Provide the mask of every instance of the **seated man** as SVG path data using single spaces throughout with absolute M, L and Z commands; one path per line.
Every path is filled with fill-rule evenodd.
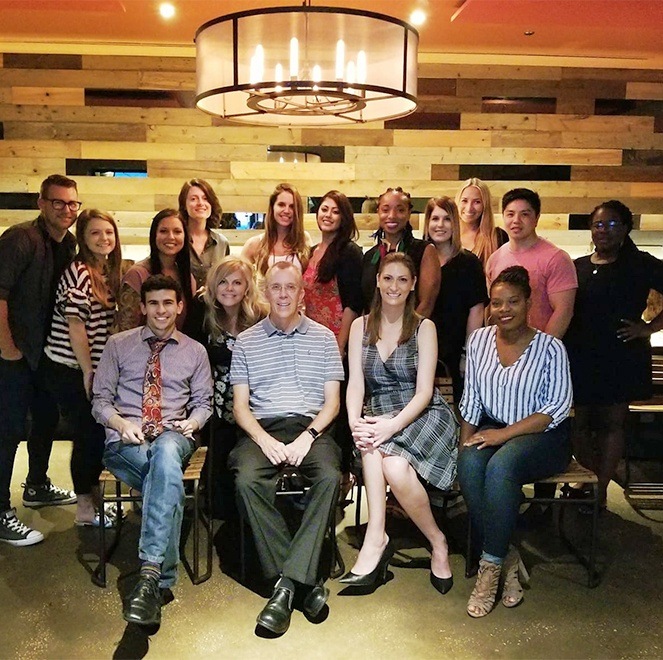
M 175 324 L 183 305 L 181 285 L 169 276 L 157 275 L 148 278 L 141 287 L 141 309 L 147 325 L 112 336 L 107 343 L 95 374 L 93 412 L 95 419 L 106 427 L 106 447 L 103 462 L 113 474 L 143 495 L 142 522 L 138 553 L 142 562 L 139 579 L 124 608 L 123 615 L 126 621 L 141 624 L 160 623 L 162 591 L 174 585 L 179 557 L 179 544 L 185 494 L 182 479 L 183 468 L 193 452 L 193 434 L 204 425 L 211 413 L 212 378 L 206 351 L 202 346 L 177 330 Z
M 272 596 L 257 618 L 257 624 L 276 634 L 283 634 L 289 627 L 295 590 L 301 590 L 304 613 L 313 618 L 321 612 L 330 593 L 318 576 L 320 554 L 331 511 L 337 500 L 340 475 L 340 451 L 329 428 L 338 413 L 340 381 L 345 377 L 333 332 L 299 313 L 304 294 L 301 272 L 291 262 L 277 262 L 265 274 L 265 289 L 271 312 L 267 318 L 240 334 L 234 346 L 230 377 L 234 388 L 234 412 L 239 431 L 238 443 L 229 456 L 229 467 L 234 471 L 237 496 L 251 526 L 264 574 L 268 578 L 278 578 Z M 293 538 L 275 503 L 275 476 L 284 465 L 297 466 L 311 484 L 301 525 Z

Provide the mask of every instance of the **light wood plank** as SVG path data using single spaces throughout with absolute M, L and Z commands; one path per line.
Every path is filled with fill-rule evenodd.
M 417 154 L 419 148 L 434 147 L 448 147 L 452 146 L 463 147 L 487 147 L 491 146 L 491 135 L 487 132 L 458 130 L 454 131 L 434 130 L 420 131 L 414 130 L 393 130 L 393 146 L 398 147 L 417 148 Z
M 341 163 L 257 163 L 231 162 L 231 176 L 236 179 L 276 179 L 282 181 L 296 181 L 300 179 L 312 180 L 351 179 L 355 177 L 355 169 L 353 165 Z
M 12 174 L 47 177 L 54 172 L 65 172 L 65 158 L 36 158 L 14 157 L 0 158 L 0 170 L 4 176 Z
M 628 82 L 626 86 L 626 99 L 643 100 L 663 100 L 663 82 Z
M 142 124 L 73 123 L 65 122 L 4 122 L 6 138 L 20 140 L 75 140 L 124 142 L 129 140 L 136 141 L 144 141 L 146 134 L 146 126 Z
M 381 129 L 367 129 L 360 131 L 349 129 L 328 129 L 324 130 L 314 129 L 301 129 L 301 141 L 302 145 L 336 146 L 392 146 L 394 131 Z
M 74 141 L 55 140 L 39 141 L 27 140 L 29 141 L 13 140 L 0 140 L 0 158 L 5 157 L 25 157 L 56 158 L 60 157 L 77 158 L 81 158 L 81 147 L 80 142 Z
M 196 67 L 195 58 L 179 57 L 157 57 L 135 56 L 124 56 L 110 57 L 106 55 L 82 55 L 82 65 L 84 69 L 107 71 L 127 70 L 144 71 L 148 70 L 153 71 L 176 71 L 195 72 Z
M 11 88 L 11 102 L 18 105 L 75 106 L 82 106 L 85 104 L 84 89 L 80 88 L 50 87 L 18 87 L 16 86 Z
M 194 144 L 172 144 L 129 142 L 120 143 L 119 142 L 81 142 L 81 157 L 88 159 L 92 158 L 109 159 L 139 159 L 143 160 L 156 159 L 179 160 L 196 160 L 196 148 Z

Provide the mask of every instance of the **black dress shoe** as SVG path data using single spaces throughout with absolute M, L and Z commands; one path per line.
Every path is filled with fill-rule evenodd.
M 441 578 L 434 575 L 431 570 L 430 577 L 430 581 L 433 587 L 440 593 L 444 595 L 450 591 L 453 586 L 453 575 L 448 578 Z
M 276 634 L 283 634 L 288 630 L 290 623 L 293 606 L 293 599 L 294 593 L 289 589 L 282 587 L 276 587 L 273 594 L 257 618 L 257 624 L 266 629 Z
M 123 617 L 127 622 L 134 623 L 141 625 L 148 625 L 159 624 L 161 620 L 161 613 L 162 595 L 156 578 L 148 577 L 140 577 L 138 581 L 126 602 L 123 612 Z
M 375 569 L 367 574 L 360 575 L 356 574 L 351 571 L 347 573 L 339 579 L 340 583 L 346 584 L 352 587 L 371 588 L 377 587 L 382 583 L 386 582 L 386 576 L 389 563 L 395 552 L 395 547 L 390 539 L 381 556 Z
M 330 592 L 330 590 L 320 583 L 312 588 L 303 601 L 302 608 L 304 614 L 310 618 L 316 618 L 320 613 L 328 600 Z

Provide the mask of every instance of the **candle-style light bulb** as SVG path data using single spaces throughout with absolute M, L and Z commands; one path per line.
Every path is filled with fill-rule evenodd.
M 343 78 L 345 67 L 345 45 L 343 40 L 338 40 L 336 46 L 336 59 L 335 76 L 337 80 L 342 80 Z
M 363 50 L 358 52 L 357 59 L 357 82 L 361 84 L 365 84 L 367 79 L 367 63 L 366 54 Z
M 298 39 L 294 37 L 290 40 L 290 79 L 298 79 L 298 62 L 299 56 Z

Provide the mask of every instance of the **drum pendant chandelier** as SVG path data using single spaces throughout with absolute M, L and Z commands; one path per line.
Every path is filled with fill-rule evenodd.
M 305 6 L 270 8 L 238 12 L 217 18 L 203 24 L 196 33 L 197 107 L 206 112 L 233 121 L 256 125 L 335 126 L 397 118 L 416 110 L 418 32 L 407 23 L 386 15 L 343 8 Z

